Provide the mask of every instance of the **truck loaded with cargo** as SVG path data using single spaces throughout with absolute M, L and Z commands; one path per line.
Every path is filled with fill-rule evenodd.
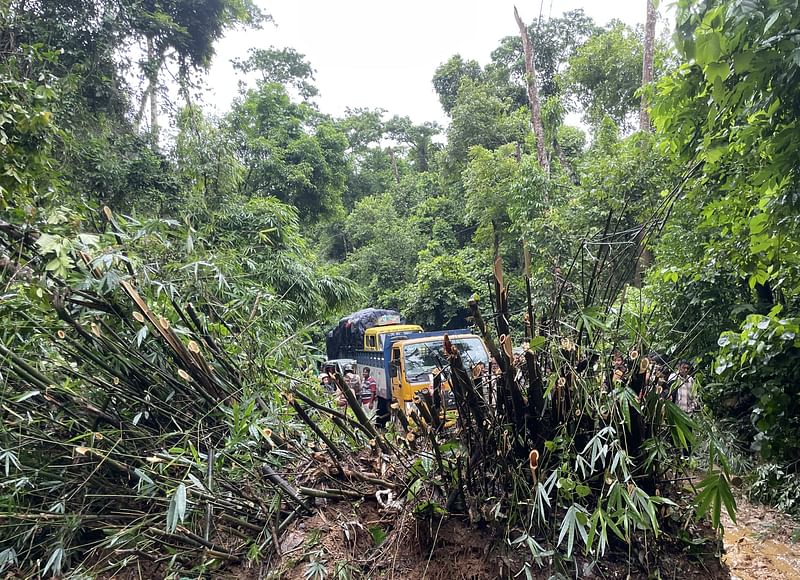
M 488 368 L 489 355 L 481 338 L 475 335 L 468 329 L 424 331 L 420 325 L 408 324 L 398 311 L 369 308 L 361 310 L 341 319 L 338 325 L 327 334 L 327 355 L 330 360 L 347 359 L 355 360 L 358 371 L 368 366 L 377 386 L 378 397 L 410 405 L 418 391 L 431 387 L 434 375 L 441 369 L 446 371 L 446 358 L 444 354 L 444 336 L 448 335 L 452 344 L 458 348 L 467 366 L 472 366 L 481 363 Z M 444 389 L 449 388 L 445 380 Z

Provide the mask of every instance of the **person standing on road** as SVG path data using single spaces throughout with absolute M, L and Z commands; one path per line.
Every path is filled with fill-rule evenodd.
M 351 364 L 347 364 L 344 368 L 344 376 L 345 382 L 350 389 L 358 400 L 360 395 L 361 381 L 359 376 L 355 372 L 354 368 Z
M 673 402 L 682 410 L 690 416 L 697 410 L 697 403 L 694 391 L 694 379 L 690 374 L 692 370 L 691 364 L 685 360 L 680 360 L 677 366 L 677 374 L 673 373 L 669 378 L 669 382 L 671 386 L 671 397 Z M 681 448 L 681 455 L 684 459 L 688 459 L 692 452 L 692 448 L 691 444 L 687 442 L 685 446 Z
M 375 418 L 376 427 L 380 429 L 385 429 L 386 425 L 390 418 L 391 412 L 391 405 L 392 399 L 390 378 L 386 376 L 386 380 L 380 386 L 376 384 L 376 390 L 377 408 Z
M 671 394 L 673 402 L 686 413 L 690 415 L 694 413 L 697 406 L 694 391 L 694 378 L 690 375 L 691 369 L 691 365 L 688 361 L 682 360 L 677 364 L 677 374 L 672 374 L 669 378 L 669 382 L 671 386 Z
M 364 367 L 362 373 L 362 392 L 363 394 L 361 403 L 367 405 L 370 410 L 374 408 L 375 401 L 377 394 L 377 382 L 371 375 L 371 369 L 368 367 Z

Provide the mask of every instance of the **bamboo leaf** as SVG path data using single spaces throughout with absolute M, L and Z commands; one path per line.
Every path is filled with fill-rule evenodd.
M 40 394 L 40 390 L 31 390 L 33 391 L 28 391 L 17 397 L 12 400 L 16 403 L 20 403 L 32 397 L 36 396 Z
M 185 486 L 182 482 L 176 490 L 170 502 L 167 514 L 167 524 L 166 528 L 168 533 L 174 533 L 178 523 L 184 521 L 186 510 L 186 490 Z
M 64 552 L 64 548 L 60 546 L 55 549 L 48 560 L 42 573 L 42 576 L 46 576 L 52 569 L 52 576 L 57 576 L 61 574 Z

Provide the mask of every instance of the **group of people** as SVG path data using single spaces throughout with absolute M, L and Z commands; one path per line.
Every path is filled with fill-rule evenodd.
M 652 353 L 648 356 L 649 361 L 648 374 L 646 381 L 647 388 L 655 389 L 661 398 L 668 398 L 686 413 L 691 415 L 696 411 L 698 406 L 694 390 L 694 379 L 692 375 L 692 365 L 686 360 L 680 360 L 673 369 L 658 353 Z M 621 352 L 615 350 L 612 356 L 612 381 L 617 382 L 622 381 L 628 370 Z
M 342 376 L 345 383 L 352 391 L 356 399 L 363 405 L 371 409 L 373 408 L 377 397 L 377 384 L 375 380 L 371 375 L 371 369 L 368 367 L 363 367 L 361 376 L 357 375 L 352 364 L 347 364 L 342 368 Z M 337 370 L 334 365 L 326 365 L 320 377 L 321 385 L 328 391 L 332 393 L 339 392 L 338 405 L 342 407 L 346 407 L 348 403 L 344 394 L 337 389 L 335 382 L 335 377 Z
M 379 393 L 376 379 L 371 374 L 371 367 L 362 367 L 361 375 L 357 374 L 352 364 L 346 364 L 343 368 L 343 379 L 345 384 L 352 392 L 356 400 L 365 408 L 371 411 L 377 406 L 375 415 L 377 427 L 384 429 L 390 415 L 390 401 Z M 331 392 L 338 392 L 337 406 L 347 409 L 349 404 L 346 395 L 335 387 L 335 379 L 336 368 L 332 365 L 327 365 L 321 377 L 321 382 L 324 387 Z

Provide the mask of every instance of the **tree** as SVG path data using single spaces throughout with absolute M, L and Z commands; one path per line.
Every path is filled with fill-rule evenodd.
M 259 82 L 257 88 L 246 91 L 226 118 L 226 129 L 234 142 L 237 156 L 247 169 L 239 191 L 247 198 L 273 196 L 296 207 L 302 220 L 314 219 L 334 213 L 340 207 L 347 176 L 344 154 L 347 146 L 347 139 L 334 123 L 305 103 L 292 103 L 283 85 Z
M 314 70 L 304 55 L 291 48 L 276 49 L 272 47 L 268 49 L 249 48 L 247 59 L 233 59 L 234 68 L 244 73 L 256 72 L 260 73 L 260 81 L 267 83 L 277 83 L 295 89 L 303 100 L 308 100 L 318 95 L 318 89 L 310 82 L 314 80 Z
M 781 300 L 779 293 L 795 296 L 799 281 L 795 274 L 797 215 L 790 197 L 785 197 L 798 183 L 796 148 L 786 146 L 797 136 L 796 120 L 799 109 L 795 93 L 797 68 L 789 44 L 774 40 L 799 22 L 797 16 L 783 11 L 783 4 L 766 14 L 746 6 L 736 7 L 726 4 L 693 13 L 685 12 L 688 20 L 681 25 L 679 49 L 690 64 L 686 64 L 659 85 L 659 104 L 653 109 L 657 128 L 667 136 L 671 153 L 684 163 L 700 162 L 699 175 L 692 182 L 690 194 L 703 212 L 700 225 L 709 236 L 708 245 L 724 250 L 730 263 L 767 305 Z M 708 18 L 718 18 L 716 27 L 705 29 L 699 19 L 701 13 Z M 766 31 L 755 26 L 763 21 L 770 24 Z
M 202 10 L 198 10 L 195 0 L 145 0 L 130 4 L 129 18 L 132 24 L 131 31 L 145 38 L 146 56 L 139 64 L 148 83 L 137 116 L 137 126 L 141 119 L 146 101 L 150 102 L 150 131 L 154 148 L 158 142 L 158 85 L 160 71 L 173 51 L 179 67 L 179 74 L 184 94 L 187 94 L 188 73 L 191 69 L 208 68 L 214 53 L 214 42 L 223 36 L 225 31 L 239 24 L 258 25 L 266 18 L 251 0 L 214 0 L 204 3 Z
M 58 182 L 58 175 L 55 170 L 54 147 L 58 140 L 59 129 L 54 122 L 53 108 L 58 101 L 57 79 L 46 72 L 47 61 L 55 58 L 55 54 L 30 46 L 0 61 L 0 213 L 10 212 L 23 221 L 26 214 L 35 214 L 35 208 L 49 200 L 51 190 Z M 31 67 L 35 80 L 22 75 L 22 68 L 27 65 Z
M 640 110 L 640 118 L 639 129 L 645 131 L 650 131 L 651 127 L 646 96 L 646 88 L 653 81 L 654 73 L 654 61 L 655 29 L 657 13 L 656 0 L 646 0 L 647 5 L 643 56 L 642 79 L 642 92 Z
M 528 36 L 531 40 L 534 66 L 536 73 L 536 78 L 542 100 L 562 94 L 564 88 L 560 86 L 559 77 L 569 59 L 588 38 L 597 32 L 598 28 L 592 19 L 581 9 L 566 12 L 559 18 L 538 19 L 528 26 Z M 522 38 L 518 35 L 503 38 L 498 47 L 491 53 L 491 63 L 486 67 L 485 76 L 497 87 L 507 87 L 505 96 L 509 97 L 519 106 L 524 106 L 527 101 L 525 89 L 527 85 Z
M 472 60 L 465 61 L 460 55 L 456 54 L 446 62 L 439 66 L 435 72 L 433 79 L 433 86 L 439 97 L 440 102 L 445 112 L 450 114 L 453 108 L 456 104 L 457 96 L 463 79 L 469 79 L 473 81 L 479 81 L 483 75 L 480 66 L 476 61 Z
M 636 94 L 641 85 L 641 79 L 643 56 L 643 48 L 641 39 L 637 32 L 620 22 L 613 22 L 607 30 L 590 38 L 587 42 L 578 48 L 570 60 L 566 78 L 570 93 L 583 108 L 584 118 L 588 124 L 596 126 L 605 115 L 609 115 L 618 125 L 625 127 L 630 125 L 629 115 L 638 108 L 639 103 Z
M 285 315 L 291 316 L 292 324 L 302 324 L 316 321 L 340 308 L 352 305 L 355 300 L 363 297 L 353 282 L 341 276 L 329 273 L 310 249 L 307 241 L 303 236 L 296 209 L 272 197 L 254 197 L 241 204 L 229 204 L 215 213 L 209 233 L 212 250 L 209 262 L 220 266 L 227 277 L 240 277 L 269 294 L 269 300 L 282 303 L 277 305 Z
M 528 125 L 529 116 L 526 109 L 514 111 L 510 102 L 497 96 L 489 85 L 465 79 L 460 86 L 455 104 L 451 112 L 451 123 L 448 129 L 448 156 L 460 168 L 467 162 L 467 153 L 470 147 L 479 145 L 487 149 L 494 149 L 504 144 L 524 141 L 526 135 L 530 133 Z
M 404 288 L 402 296 L 403 309 L 408 318 L 428 329 L 450 329 L 466 327 L 469 314 L 467 302 L 472 294 L 482 289 L 482 283 L 474 276 L 475 264 L 478 260 L 476 251 L 469 249 L 463 249 L 454 253 L 438 254 L 434 248 L 426 248 L 419 252 L 416 279 Z
M 536 72 L 534 65 L 534 58 L 528 31 L 518 13 L 516 7 L 514 9 L 514 15 L 519 28 L 523 46 L 526 75 L 528 100 L 531 113 L 531 123 L 536 141 L 537 158 L 545 173 L 549 173 L 550 169 L 549 160 L 545 151 L 544 134 L 541 116 L 541 108 L 537 83 Z
M 509 218 L 508 213 L 509 196 L 513 186 L 520 178 L 520 164 L 516 157 L 516 149 L 514 145 L 505 145 L 492 152 L 482 147 L 473 147 L 470 151 L 470 159 L 463 176 L 464 187 L 466 195 L 466 211 L 472 219 L 483 226 L 491 229 L 492 239 L 492 254 L 495 258 L 499 256 L 503 235 L 508 227 Z
M 174 150 L 175 161 L 186 197 L 184 213 L 205 215 L 220 210 L 226 203 L 234 203 L 239 192 L 246 169 L 236 157 L 234 148 L 227 133 L 219 125 L 218 120 L 206 118 L 198 106 L 188 106 L 181 111 L 178 118 L 178 130 Z
M 687 207 L 695 218 L 699 263 L 665 263 L 677 284 L 691 284 L 700 268 L 727 273 L 743 291 L 743 301 L 731 314 L 730 326 L 739 328 L 720 337 L 722 348 L 716 370 L 732 393 L 755 384 L 759 389 L 750 407 L 757 437 L 770 439 L 766 451 L 774 457 L 796 457 L 797 439 L 796 375 L 788 370 L 795 365 L 798 344 L 791 328 L 798 318 L 800 214 L 797 210 L 796 193 L 800 184 L 800 150 L 793 145 L 800 137 L 798 88 L 800 73 L 793 32 L 800 26 L 800 15 L 790 1 L 764 5 L 734 2 L 715 3 L 687 2 L 678 7 L 676 45 L 685 62 L 670 76 L 660 81 L 652 116 L 676 162 L 694 169 L 686 185 Z M 776 367 L 765 364 L 774 355 Z
M 442 129 L 436 122 L 425 122 L 419 125 L 414 125 L 408 117 L 393 116 L 384 126 L 388 135 L 397 141 L 410 147 L 410 159 L 416 171 L 421 172 L 428 171 L 430 163 L 434 153 L 439 150 L 439 145 L 432 139 L 442 133 Z
M 400 218 L 389 194 L 368 197 L 359 201 L 345 220 L 344 231 L 353 249 L 348 255 L 344 267 L 349 277 L 357 281 L 369 298 L 368 304 L 386 307 L 399 307 L 398 292 L 406 285 L 414 280 L 418 252 L 424 242 L 416 228 L 409 220 Z
M 348 166 L 347 186 L 344 195 L 344 206 L 351 210 L 357 201 L 369 195 L 385 193 L 391 189 L 394 178 L 391 158 L 382 144 L 387 129 L 383 120 L 384 109 L 348 108 L 343 118 L 337 120 L 337 127 L 344 132 L 349 144 L 345 153 Z

